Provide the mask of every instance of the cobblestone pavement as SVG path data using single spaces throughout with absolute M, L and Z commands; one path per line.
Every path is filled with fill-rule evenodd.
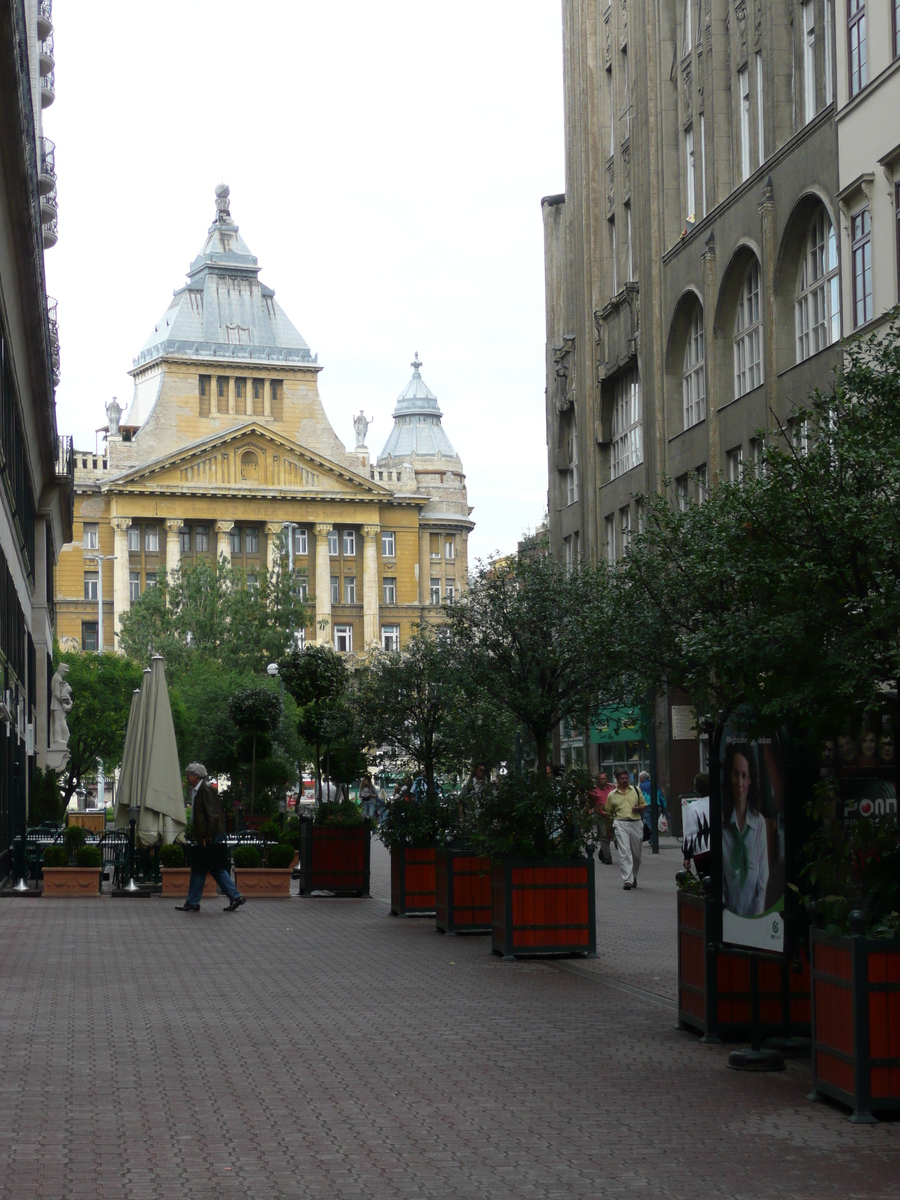
M 900 1196 L 900 1122 L 854 1127 L 839 1108 L 807 1103 L 808 1068 L 792 1063 L 784 1074 L 752 1077 L 726 1070 L 726 1052 L 674 1028 L 674 851 L 646 860 L 637 893 L 624 893 L 617 868 L 597 866 L 600 955 L 595 963 L 507 963 L 491 957 L 485 937 L 444 938 L 426 921 L 387 916 L 387 855 L 374 848 L 372 900 L 312 898 L 250 902 L 236 914 L 223 914 L 221 898 L 190 915 L 161 900 L 0 900 L 0 1200 L 176 1200 L 324 1198 L 328 1200 L 460 1200 L 622 1197 L 884 1200 Z

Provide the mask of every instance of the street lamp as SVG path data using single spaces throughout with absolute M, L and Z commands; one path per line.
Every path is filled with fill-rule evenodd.
M 98 565 L 98 652 L 103 654 L 103 561 L 115 561 L 116 555 L 105 555 L 95 554 L 95 555 L 83 555 L 85 561 L 96 561 Z

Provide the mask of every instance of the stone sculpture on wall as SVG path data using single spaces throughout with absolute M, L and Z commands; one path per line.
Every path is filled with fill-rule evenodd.
M 51 725 L 50 734 L 51 750 L 67 750 L 70 736 L 66 718 L 73 708 L 72 689 L 66 680 L 69 669 L 68 663 L 61 663 L 51 681 Z

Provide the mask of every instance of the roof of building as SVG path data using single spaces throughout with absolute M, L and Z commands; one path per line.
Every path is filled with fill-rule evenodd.
M 416 351 L 412 364 L 413 374 L 409 382 L 399 396 L 393 414 L 394 426 L 377 461 L 389 458 L 414 459 L 424 457 L 437 457 L 458 458 L 441 423 L 442 414 L 435 395 L 421 377 L 420 370 L 422 364 Z
M 220 357 L 231 360 L 315 362 L 308 345 L 276 302 L 274 290 L 260 282 L 258 260 L 250 252 L 230 214 L 229 188 L 222 183 L 216 187 L 216 216 L 201 250 L 189 267 L 187 285 L 176 290 L 168 307 L 134 361 L 135 369 L 168 352 L 203 358 Z

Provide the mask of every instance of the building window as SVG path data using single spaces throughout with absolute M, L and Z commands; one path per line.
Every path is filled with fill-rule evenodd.
M 139 599 L 141 594 L 141 573 L 138 571 L 129 571 L 129 594 L 130 602 L 133 603 Z
M 816 96 L 816 76 L 815 61 L 816 57 L 815 34 L 815 0 L 806 0 L 802 7 L 802 47 L 804 102 L 804 112 L 805 122 L 811 121 L 817 112 Z
M 578 445 L 577 425 L 573 414 L 567 428 L 567 455 L 569 466 L 565 474 L 566 497 L 565 502 L 568 506 L 579 500 Z
M 695 189 L 695 159 L 693 126 L 689 126 L 684 132 L 685 150 L 686 215 L 688 220 L 694 221 L 696 212 Z
M 339 538 L 337 530 L 332 529 L 327 534 L 328 553 L 330 557 L 335 557 L 339 555 Z
M 630 546 L 632 534 L 631 513 L 630 505 L 620 509 L 619 516 L 620 550 L 621 554 L 625 554 Z
M 735 323 L 734 346 L 735 398 L 745 395 L 762 383 L 762 364 L 761 355 L 762 333 L 759 292 L 760 276 L 758 261 L 754 259 L 747 271 L 742 282 Z
M 283 389 L 281 381 L 273 381 L 270 381 L 270 409 L 273 419 L 277 421 L 281 421 L 283 417 Z
M 741 179 L 746 180 L 750 174 L 750 105 L 749 70 L 745 65 L 738 73 L 740 141 L 741 169 Z
M 228 379 L 225 377 L 217 377 L 217 412 L 221 414 L 228 414 Z
M 235 526 L 230 532 L 230 549 L 232 555 L 239 555 L 241 551 L 241 529 Z
M 688 505 L 688 479 L 687 475 L 683 475 L 675 481 L 676 504 L 678 511 L 685 512 Z
M 797 362 L 802 361 L 838 340 L 840 336 L 840 305 L 837 248 L 834 227 L 824 207 L 819 207 L 807 233 L 798 281 L 796 306 Z
M 900 0 L 892 0 L 892 58 L 900 57 Z
M 252 407 L 253 415 L 260 416 L 264 415 L 264 381 L 260 379 L 254 379 L 252 382 Z
M 395 557 L 395 533 L 382 531 L 382 557 L 392 559 Z
M 706 418 L 704 338 L 703 309 L 698 305 L 695 308 L 685 349 L 683 371 L 683 392 L 684 428 L 688 429 Z
M 824 0 L 824 97 L 826 105 L 831 103 L 833 99 L 833 77 L 834 65 L 833 42 L 833 0 Z
M 144 547 L 145 553 L 152 554 L 158 553 L 159 544 L 158 535 L 158 526 L 148 526 L 144 528 Z
M 429 537 L 430 555 L 431 559 L 441 560 L 440 534 L 431 533 Z
M 98 597 L 98 571 L 84 572 L 84 600 L 97 601 Z
M 790 423 L 791 440 L 792 445 L 796 453 L 799 457 L 806 456 L 809 450 L 809 424 L 807 420 L 795 420 Z
M 697 498 L 698 504 L 702 504 L 706 499 L 708 495 L 708 470 L 706 464 L 702 464 L 697 470 L 696 474 L 697 478 Z
M 616 379 L 612 426 L 611 474 L 615 479 L 643 462 L 641 415 L 640 384 L 637 368 Z
M 308 576 L 299 574 L 294 576 L 293 592 L 294 596 L 299 600 L 303 602 L 307 600 L 309 592 L 308 580 Z
M 576 566 L 579 560 L 579 548 L 580 534 L 577 532 L 563 538 L 564 557 L 566 569 L 571 570 Z
M 86 652 L 97 652 L 98 648 L 98 622 L 82 622 L 82 650 Z
M 707 209 L 707 188 L 706 165 L 705 128 L 705 116 L 701 112 L 699 120 L 700 152 L 701 160 L 701 215 L 705 217 Z
M 304 556 L 308 554 L 308 532 L 306 528 L 294 529 L 294 553 L 300 555 Z
M 207 375 L 201 375 L 199 378 L 199 415 L 207 418 L 210 414 L 211 400 L 210 396 L 211 390 L 211 377 Z
M 692 0 L 685 0 L 684 9 L 684 15 L 682 37 L 682 55 L 683 57 L 689 54 L 692 48 L 692 25 L 691 6 Z
M 610 232 L 611 250 L 611 256 L 612 294 L 616 295 L 618 291 L 618 257 L 615 217 L 610 217 L 608 223 Z
M 382 649 L 387 652 L 399 652 L 400 646 L 400 627 L 396 625 L 386 625 L 381 628 L 382 640 Z
M 354 557 L 356 552 L 355 549 L 355 532 L 352 530 L 343 530 L 343 553 L 345 557 Z
M 756 92 L 758 135 L 758 142 L 759 164 L 761 165 L 765 159 L 764 108 L 764 94 L 763 61 L 761 52 L 756 52 L 755 56 L 756 70 Z
M 330 579 L 331 601 L 332 605 L 337 605 L 339 602 L 339 588 L 340 580 L 338 576 L 331 576 Z
M 257 454 L 253 450 L 249 450 L 242 453 L 240 465 L 242 481 L 258 481 L 260 476 L 259 459 Z
M 336 625 L 334 632 L 334 644 L 337 651 L 343 653 L 348 653 L 352 652 L 352 636 L 353 630 L 351 625 Z
M 625 204 L 627 245 L 626 248 L 626 281 L 634 281 L 633 255 L 633 242 L 632 217 L 631 204 Z
M 244 531 L 244 547 L 246 555 L 259 555 L 259 531 L 257 527 L 247 527 Z
M 344 581 L 344 604 L 356 604 L 356 578 L 353 576 L 345 576 Z
M 128 546 L 129 552 L 135 552 L 139 553 L 141 548 L 140 527 L 137 525 L 133 525 L 128 528 L 127 534 Z
M 448 604 L 453 604 L 455 600 L 456 585 L 454 579 L 447 579 L 445 582 L 445 602 Z
M 235 390 L 235 413 L 238 415 L 246 415 L 246 381 L 241 378 L 236 378 L 234 382 Z
M 850 97 L 855 96 L 868 82 L 867 58 L 867 42 L 865 0 L 848 0 L 848 40 Z
M 445 539 L 445 560 L 451 560 L 455 559 L 455 542 L 453 538 Z
M 390 605 L 396 604 L 396 577 L 383 577 L 383 604 Z
M 742 466 L 742 447 L 739 446 L 727 452 L 726 457 L 726 475 L 728 482 L 737 483 L 741 482 Z
M 83 527 L 83 549 L 90 550 L 99 550 L 99 523 L 86 523 Z
M 433 605 L 440 605 L 441 601 L 441 582 L 439 578 L 431 578 L 430 583 L 430 603 Z
M 871 247 L 871 223 L 869 209 L 866 207 L 851 217 L 851 243 L 854 315 L 854 327 L 859 327 L 872 318 L 873 311 Z
M 614 566 L 616 562 L 616 539 L 615 516 L 611 514 L 606 517 L 604 522 L 605 530 L 605 542 L 607 562 L 610 566 Z
M 254 592 L 258 591 L 258 577 L 254 574 L 248 574 L 246 577 L 246 581 L 247 589 Z
M 194 533 L 195 541 L 195 550 L 198 552 L 208 552 L 209 548 L 209 526 L 197 526 Z

